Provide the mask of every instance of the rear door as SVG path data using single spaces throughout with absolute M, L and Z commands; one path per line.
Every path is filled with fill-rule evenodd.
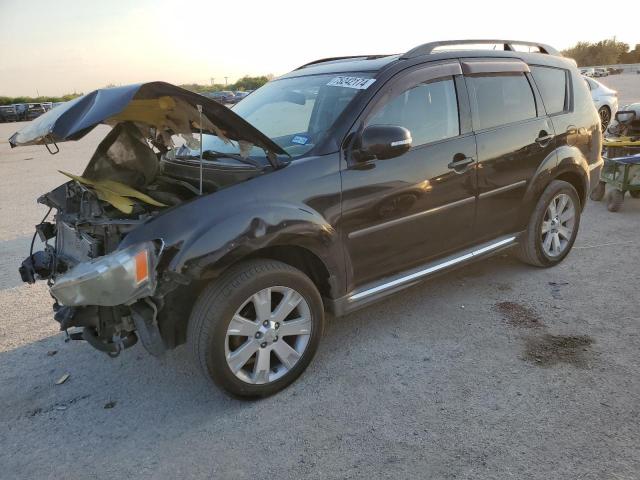
M 599 133 L 590 122 L 592 116 L 592 101 L 589 89 L 596 83 L 592 80 L 578 77 L 575 85 L 570 70 L 549 66 L 531 65 L 531 74 L 542 97 L 546 111 L 550 118 L 556 134 L 556 147 L 568 146 L 578 148 L 586 159 L 598 158 L 599 144 L 598 139 Z M 596 108 L 600 105 L 596 104 Z
M 478 196 L 475 232 L 478 240 L 487 240 L 519 229 L 521 207 L 528 184 L 541 164 L 550 156 L 555 156 L 555 133 L 537 92 L 533 86 L 528 66 L 518 59 L 501 59 L 499 60 L 471 60 L 462 62 L 471 106 L 473 129 L 476 135 L 478 154 Z

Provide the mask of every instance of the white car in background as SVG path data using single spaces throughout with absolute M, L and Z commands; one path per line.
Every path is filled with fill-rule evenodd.
M 582 68 L 581 70 L 580 68 L 580 73 L 584 76 L 589 77 L 593 77 L 595 73 L 595 72 L 594 68 Z
M 601 120 L 603 133 L 611 121 L 618 109 L 618 95 L 617 91 L 611 89 L 596 80 L 585 76 L 584 79 L 590 91 L 593 100 Z

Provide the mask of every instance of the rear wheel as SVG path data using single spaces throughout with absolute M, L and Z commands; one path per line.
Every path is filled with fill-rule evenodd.
M 523 262 L 540 267 L 551 267 L 562 261 L 570 251 L 576 238 L 580 222 L 580 200 L 574 187 L 569 183 L 555 179 L 549 184 L 540 197 L 532 213 L 526 230 L 519 239 L 518 248 L 518 256 Z
M 296 379 L 307 367 L 316 351 L 323 331 L 324 314 L 320 295 L 312 281 L 299 270 L 281 262 L 270 260 L 252 260 L 233 267 L 205 288 L 195 305 L 189 322 L 188 339 L 194 359 L 204 372 L 219 386 L 234 395 L 244 397 L 262 397 L 270 395 L 284 388 Z

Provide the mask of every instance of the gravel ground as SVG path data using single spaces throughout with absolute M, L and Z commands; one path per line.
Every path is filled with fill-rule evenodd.
M 509 478 L 640 479 L 640 341 L 638 293 L 640 202 L 628 198 L 620 214 L 607 213 L 604 204 L 589 202 L 574 250 L 561 265 L 548 271 L 524 266 L 507 253 L 446 275 L 337 321 L 331 318 L 317 357 L 303 376 L 288 389 L 269 399 L 251 402 L 232 400 L 203 379 L 190 363 L 184 346 L 156 360 L 138 345 L 112 360 L 81 342 L 65 343 L 50 315 L 51 300 L 44 285 L 21 286 L 14 271 L 28 248 L 29 234 L 44 212 L 33 202 L 37 196 L 65 180 L 56 172 L 57 168 L 79 173 L 105 129 L 100 129 L 81 142 L 62 145 L 60 154 L 51 158 L 41 146 L 10 150 L 5 140 L 20 124 L 0 125 L 0 298 L 0 319 L 0 478 L 270 478 L 385 478 L 504 479 Z M 639 84 L 621 76 L 603 80 L 617 90 L 616 81 L 637 87 L 624 95 L 640 101 Z M 62 385 L 55 382 L 65 374 L 71 375 Z
M 608 87 L 618 91 L 619 103 L 620 107 L 627 104 L 640 101 L 640 75 L 632 73 L 624 73 L 626 74 L 614 75 L 595 79 Z

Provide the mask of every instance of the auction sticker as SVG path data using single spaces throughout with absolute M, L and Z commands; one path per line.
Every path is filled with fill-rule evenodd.
M 327 84 L 329 86 L 333 86 L 350 88 L 357 89 L 366 89 L 374 83 L 376 79 L 355 77 L 342 76 L 338 76 L 331 79 Z

